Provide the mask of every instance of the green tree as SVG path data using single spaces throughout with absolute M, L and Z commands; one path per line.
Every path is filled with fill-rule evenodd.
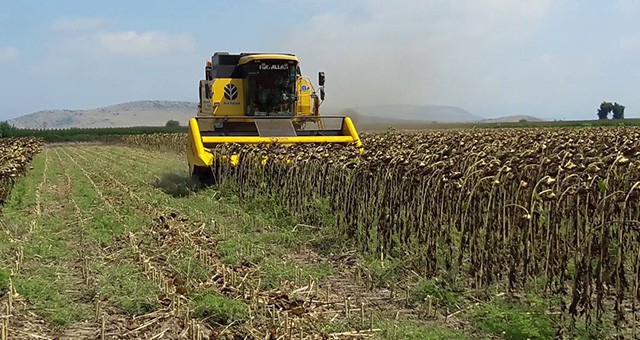
M 15 129 L 15 127 L 7 122 L 8 121 L 0 121 L 0 138 L 10 136 Z
M 610 112 L 612 112 L 614 105 L 610 102 L 602 102 L 599 109 L 598 110 L 598 118 L 602 120 L 603 119 L 608 119 L 608 116 Z
M 617 103 L 614 103 L 612 109 L 613 115 L 613 119 L 624 119 L 624 114 L 625 106 L 621 105 Z
M 168 120 L 165 126 L 169 128 L 173 128 L 181 126 L 180 125 L 179 121 L 173 120 Z

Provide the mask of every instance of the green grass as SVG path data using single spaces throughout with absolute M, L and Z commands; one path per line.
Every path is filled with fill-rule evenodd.
M 50 160 L 47 175 L 49 182 L 42 186 L 41 200 L 43 215 L 39 217 L 29 213 L 35 204 L 35 193 L 42 178 L 44 159 L 42 153 L 34 159 L 34 170 L 18 180 L 3 214 L 4 224 L 12 226 L 14 237 L 19 237 L 34 225 L 33 233 L 24 236 L 24 261 L 20 274 L 13 278 L 17 291 L 27 299 L 27 307 L 55 326 L 63 327 L 92 318 L 96 298 L 109 302 L 123 311 L 132 315 L 150 312 L 157 308 L 157 289 L 135 263 L 135 256 L 130 252 L 122 251 L 123 236 L 128 232 L 143 229 L 150 221 L 148 214 L 133 210 L 125 201 L 111 208 L 106 206 L 82 171 L 59 149 L 49 149 Z M 91 276 L 97 285 L 83 283 L 80 267 L 80 253 L 84 250 Z M 12 258 L 12 249 L 3 244 L 0 248 L 4 254 L 3 258 Z M 122 194 L 107 184 L 104 189 L 104 195 Z M 107 259 L 101 256 L 104 247 L 113 253 Z M 105 181 L 89 170 L 94 180 L 101 184 Z M 65 172 L 71 179 L 71 185 L 67 189 Z M 72 198 L 78 206 L 76 211 Z
M 96 271 L 100 273 L 98 283 L 98 292 L 101 296 L 106 298 L 127 313 L 133 315 L 139 315 L 148 313 L 154 310 L 158 307 L 157 297 L 158 291 L 151 281 L 144 278 L 144 275 L 138 267 L 130 263 L 120 263 L 116 264 L 108 263 L 101 263 L 96 266 Z
M 0 267 L 0 296 L 1 296 L 8 290 L 9 286 L 10 277 L 10 273 L 7 269 L 3 268 Z
M 423 303 L 430 295 L 432 298 L 432 303 L 436 306 L 447 307 L 453 309 L 459 309 L 464 302 L 461 291 L 454 288 L 447 282 L 436 277 L 437 278 L 424 279 L 415 286 L 412 292 L 412 301 L 419 303 Z
M 379 335 L 381 339 L 388 339 L 399 340 L 404 339 L 427 340 L 435 340 L 446 339 L 457 340 L 472 339 L 467 335 L 463 331 L 436 324 L 420 323 L 416 321 L 402 321 L 394 322 L 386 319 L 375 326 L 383 330 Z
M 375 339 L 403 340 L 407 339 L 412 340 L 458 340 L 473 339 L 463 331 L 439 324 L 435 321 L 431 322 L 425 322 L 417 320 L 393 320 L 389 315 L 373 314 L 373 324 L 371 324 L 371 315 L 366 315 L 363 323 L 358 312 L 357 315 L 346 318 L 340 318 L 328 324 L 323 328 L 323 332 L 328 334 L 335 333 L 339 333 L 347 330 L 351 331 L 362 330 L 367 333 L 371 326 L 379 331 L 373 333 Z
M 208 322 L 212 322 L 217 324 L 226 325 L 232 322 L 246 318 L 248 313 L 246 305 L 241 301 L 230 299 L 226 297 L 209 293 L 195 293 L 190 295 L 192 315 L 195 317 L 206 319 Z
M 260 264 L 264 261 L 270 258 L 280 258 L 287 253 L 294 251 L 296 247 L 310 244 L 316 236 L 314 232 L 301 228 L 294 231 L 292 226 L 289 226 L 261 232 L 263 233 L 247 233 L 234 229 L 227 234 L 218 245 L 217 251 L 220 255 L 222 260 L 227 264 L 237 265 L 243 263 L 247 263 Z
M 69 235 L 59 231 L 60 227 L 65 225 L 64 222 L 57 218 L 52 218 L 50 223 L 44 223 L 38 227 L 50 230 L 53 232 L 45 232 L 32 235 L 30 242 L 25 245 L 24 252 L 24 259 L 30 261 L 44 263 L 58 263 L 61 261 L 67 260 L 74 256 L 73 252 L 69 250 L 68 241 Z M 57 222 L 57 226 L 53 224 Z
M 81 304 L 70 301 L 65 292 L 74 288 L 67 279 L 66 277 L 61 277 L 55 268 L 38 268 L 39 275 L 22 278 L 16 280 L 16 290 L 28 300 L 31 307 L 38 311 L 38 313 L 47 318 L 54 326 L 66 326 L 74 322 L 88 319 L 92 313 L 90 305 Z
M 33 170 L 27 172 L 25 176 L 18 179 L 12 188 L 7 201 L 2 211 L 3 215 L 11 216 L 20 215 L 25 221 L 31 217 L 23 213 L 32 208 L 35 204 L 35 195 L 33 194 L 36 190 L 38 183 L 42 180 L 44 168 L 45 158 L 41 152 L 40 154 L 36 155 L 32 161 Z
M 167 257 L 167 262 L 174 264 L 176 270 L 181 277 L 203 282 L 210 278 L 210 274 L 208 269 L 204 265 L 198 258 L 196 252 L 190 249 L 182 248 L 180 251 Z
M 252 264 L 258 265 L 263 262 L 265 256 L 277 256 L 283 254 L 283 249 L 280 248 L 270 249 L 271 254 L 267 254 L 263 244 L 249 235 L 233 235 L 218 243 L 217 251 L 223 263 L 229 265 Z
M 544 300 L 534 297 L 529 297 L 522 301 L 511 300 L 507 298 L 503 298 L 490 302 L 483 303 L 472 311 L 470 318 L 476 328 L 486 333 L 495 335 L 509 339 L 549 339 L 553 338 L 555 334 L 553 322 L 547 313 L 547 307 Z
M 263 262 L 260 268 L 262 279 L 262 289 L 271 289 L 281 286 L 282 281 L 296 282 L 301 286 L 306 285 L 311 278 L 316 281 L 320 281 L 332 274 L 334 270 L 330 264 L 326 263 L 307 263 L 285 262 L 282 258 L 272 257 Z

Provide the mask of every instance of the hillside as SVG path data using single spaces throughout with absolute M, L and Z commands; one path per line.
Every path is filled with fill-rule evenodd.
M 83 110 L 46 110 L 33 113 L 10 120 L 9 122 L 20 128 L 59 128 L 82 127 L 116 127 L 139 126 L 163 126 L 169 119 L 178 120 L 182 125 L 186 125 L 190 117 L 194 116 L 197 110 L 197 103 L 170 101 L 153 101 L 149 100 L 124 103 L 100 108 Z M 357 108 L 356 111 L 363 116 L 366 116 L 366 120 L 359 119 L 367 125 L 389 125 L 400 126 L 411 125 L 416 123 L 447 122 L 461 122 L 478 121 L 482 119 L 460 108 L 451 106 L 409 105 L 381 105 Z M 346 110 L 346 112 L 353 112 L 353 110 Z
M 197 103 L 173 101 L 134 101 L 95 109 L 79 110 L 50 110 L 40 111 L 13 119 L 8 122 L 20 128 L 62 128 L 79 127 L 83 128 L 145 126 L 164 126 L 168 120 L 178 120 L 182 125 L 186 125 L 189 119 L 195 115 L 197 110 Z
M 533 116 L 527 115 L 513 115 L 511 116 L 507 116 L 495 118 L 481 120 L 481 122 L 486 123 L 514 123 L 523 121 L 530 122 L 543 122 L 544 120 Z
M 168 120 L 178 120 L 183 127 L 197 113 L 197 103 L 191 102 L 146 100 L 124 103 L 95 109 L 77 110 L 46 110 L 33 113 L 10 120 L 9 123 L 21 128 L 69 128 L 73 127 L 90 128 L 143 126 L 164 126 Z M 379 129 L 391 126 L 398 128 L 415 128 L 442 127 L 442 124 L 453 124 L 478 122 L 483 123 L 516 122 L 525 119 L 529 122 L 536 122 L 543 121 L 535 117 L 520 115 L 489 119 L 476 116 L 461 108 L 452 106 L 414 105 L 377 105 L 343 110 L 340 114 L 352 117 L 360 129 Z M 324 110 L 324 114 L 330 111 Z

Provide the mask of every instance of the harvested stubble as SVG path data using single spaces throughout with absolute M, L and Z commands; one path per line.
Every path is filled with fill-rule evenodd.
M 221 154 L 238 153 L 243 161 L 238 167 L 219 166 L 216 171 L 220 179 L 234 182 L 239 196 L 250 197 L 270 195 L 307 223 L 320 225 L 333 215 L 340 230 L 363 248 L 383 256 L 401 257 L 427 276 L 445 274 L 473 288 L 505 282 L 511 291 L 538 283 L 546 292 L 561 297 L 559 309 L 574 318 L 583 317 L 588 326 L 594 321 L 612 320 L 619 329 L 634 326 L 638 317 L 637 304 L 640 294 L 640 127 L 612 127 L 608 128 L 564 129 L 456 130 L 403 133 L 363 134 L 365 152 L 358 156 L 352 148 L 337 145 L 257 146 L 232 145 L 215 151 Z

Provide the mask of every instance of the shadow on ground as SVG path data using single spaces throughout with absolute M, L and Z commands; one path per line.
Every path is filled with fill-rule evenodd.
M 155 187 L 172 196 L 178 198 L 187 197 L 190 195 L 206 188 L 206 186 L 199 182 L 197 179 L 185 174 L 169 173 L 164 173 L 154 184 Z

